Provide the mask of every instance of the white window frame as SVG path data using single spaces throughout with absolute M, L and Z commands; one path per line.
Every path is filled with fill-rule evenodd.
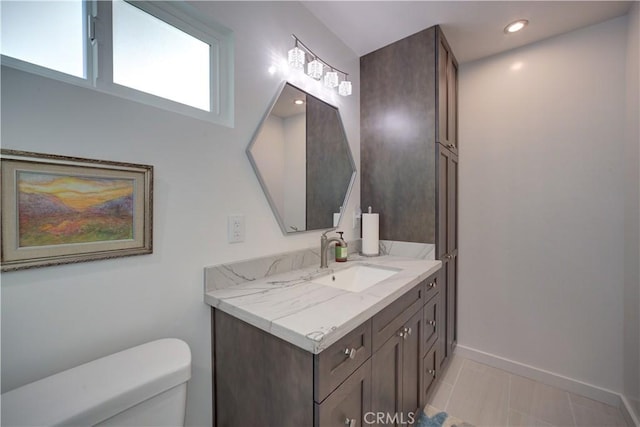
M 82 2 L 85 19 L 83 23 L 85 55 L 85 79 L 14 58 L 1 55 L 2 65 L 83 87 L 88 88 L 181 114 L 230 127 L 234 126 L 233 66 L 234 62 L 233 51 L 234 43 L 233 34 L 230 30 L 210 21 L 206 21 L 189 5 L 181 1 L 174 2 L 158 1 L 128 1 L 131 5 L 140 9 L 192 36 L 210 45 L 210 111 L 207 111 L 118 84 L 113 82 L 112 15 L 112 3 L 108 1 L 86 0 Z

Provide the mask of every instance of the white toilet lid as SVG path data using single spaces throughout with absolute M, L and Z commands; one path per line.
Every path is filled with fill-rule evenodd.
M 171 338 L 151 342 L 104 357 L 18 388 L 1 395 L 2 425 L 13 426 L 94 425 L 162 392 L 188 381 L 191 375 L 191 355 L 189 347 L 184 341 Z

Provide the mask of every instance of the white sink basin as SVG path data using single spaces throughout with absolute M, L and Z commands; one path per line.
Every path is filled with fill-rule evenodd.
M 391 269 L 380 267 L 359 264 L 312 280 L 313 283 L 336 288 L 352 292 L 360 292 L 398 273 L 398 270 Z

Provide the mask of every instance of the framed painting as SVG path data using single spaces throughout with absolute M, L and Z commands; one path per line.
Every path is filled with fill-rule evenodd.
M 0 213 L 1 221 L 1 270 L 5 271 L 152 253 L 152 200 L 153 170 L 152 166 L 26 152 L 2 149 L 0 153 L 1 175 Z

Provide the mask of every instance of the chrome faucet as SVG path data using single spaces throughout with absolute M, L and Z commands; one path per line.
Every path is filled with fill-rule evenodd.
M 328 238 L 326 234 L 333 230 L 328 230 L 322 233 L 321 240 L 321 263 L 320 268 L 328 268 L 327 255 L 327 251 L 333 241 L 338 245 L 342 245 L 342 241 L 339 238 L 335 237 Z

